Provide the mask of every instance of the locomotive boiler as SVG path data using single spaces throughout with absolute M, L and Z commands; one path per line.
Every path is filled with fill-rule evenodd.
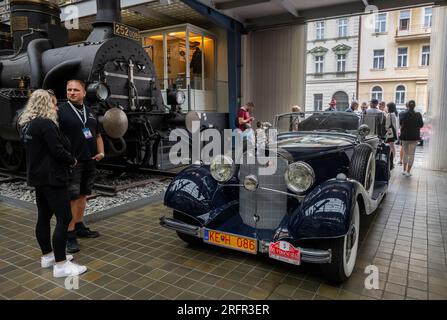
M 185 126 L 185 117 L 179 110 L 184 98 L 181 92 L 174 89 L 168 90 L 168 107 L 164 104 L 153 63 L 139 42 L 129 38 L 132 34 L 132 30 L 121 24 L 120 0 L 97 0 L 97 16 L 91 33 L 84 42 L 68 46 L 68 31 L 61 25 L 60 10 L 56 4 L 43 0 L 12 0 L 10 4 L 11 12 L 11 29 L 12 47 L 7 37 L 1 38 L 0 63 L 0 163 L 9 170 L 17 170 L 23 165 L 24 154 L 17 127 L 17 118 L 32 91 L 39 88 L 52 89 L 60 101 L 66 100 L 66 82 L 71 79 L 79 79 L 85 81 L 87 94 L 86 103 L 93 109 L 100 121 L 106 148 L 107 159 L 119 158 L 131 165 L 161 168 L 167 145 L 169 132 L 174 128 Z

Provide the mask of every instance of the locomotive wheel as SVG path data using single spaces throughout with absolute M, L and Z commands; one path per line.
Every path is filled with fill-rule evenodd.
M 128 153 L 125 158 L 128 165 L 133 166 L 140 167 L 144 167 L 148 166 L 148 162 L 150 158 L 151 154 L 151 150 L 150 145 L 142 145 L 138 143 L 134 144 L 132 149 L 128 149 Z
M 8 170 L 13 171 L 19 170 L 22 165 L 24 161 L 24 150 L 22 145 L 20 142 L 0 140 L 0 161 L 3 166 Z

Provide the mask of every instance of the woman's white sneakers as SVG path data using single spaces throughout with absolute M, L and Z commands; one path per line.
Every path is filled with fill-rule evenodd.
M 44 268 L 48 268 L 54 265 L 55 264 L 55 260 L 54 253 L 50 253 L 52 254 L 46 255 L 41 257 L 41 267 Z M 66 259 L 67 261 L 71 261 L 73 258 L 73 256 L 71 255 L 66 255 Z
M 53 276 L 57 278 L 72 276 L 76 276 L 81 274 L 87 271 L 87 267 L 71 262 L 67 260 L 63 263 L 59 264 L 55 264 L 53 267 Z

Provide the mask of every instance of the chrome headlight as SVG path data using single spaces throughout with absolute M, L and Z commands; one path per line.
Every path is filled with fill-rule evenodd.
M 219 182 L 226 182 L 230 180 L 234 175 L 236 167 L 231 157 L 223 155 L 218 155 L 213 158 L 210 163 L 210 171 L 213 178 Z
M 288 188 L 294 192 L 299 193 L 303 193 L 307 191 L 313 184 L 315 180 L 315 174 L 311 166 L 304 162 L 300 161 L 288 165 L 289 166 L 285 173 L 285 181 Z

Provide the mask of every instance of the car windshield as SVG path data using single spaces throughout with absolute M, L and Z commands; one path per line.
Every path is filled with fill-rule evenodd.
M 294 113 L 290 113 L 278 115 L 275 118 L 275 124 L 274 126 L 278 133 L 301 131 L 329 131 L 349 133 L 355 133 L 361 123 L 361 119 L 360 115 L 355 113 L 331 111 L 332 112 L 316 112 Z

